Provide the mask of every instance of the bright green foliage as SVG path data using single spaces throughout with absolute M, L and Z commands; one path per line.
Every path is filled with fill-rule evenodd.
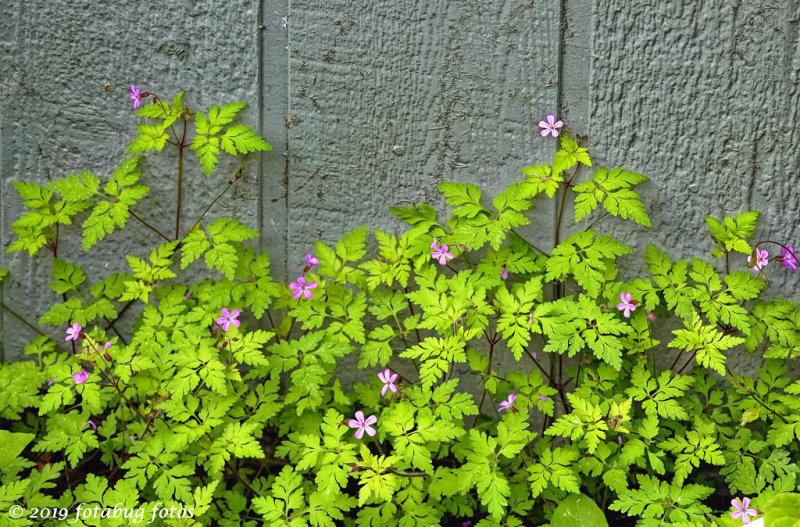
M 620 168 L 616 168 L 610 171 L 604 168 L 599 168 L 593 175 L 591 180 L 586 180 L 575 186 L 573 190 L 577 193 L 575 200 L 575 222 L 579 221 L 589 214 L 601 203 L 608 213 L 622 218 L 631 220 L 648 227 L 651 225 L 650 219 L 638 194 L 631 188 L 637 185 L 647 181 L 647 177 Z
M 776 496 L 764 506 L 765 524 L 774 527 L 800 527 L 800 519 L 797 515 L 797 511 L 800 510 L 800 494 L 794 493 L 783 493 Z
M 551 258 L 548 258 L 546 280 L 562 280 L 567 276 L 571 276 L 590 296 L 595 297 L 599 296 L 601 285 L 608 279 L 613 279 L 616 274 L 615 259 L 619 256 L 630 253 L 630 249 L 606 234 L 596 238 L 593 228 L 577 232 L 566 239 L 553 250 Z
M 713 488 L 700 485 L 691 485 L 683 486 L 676 483 L 670 484 L 651 476 L 637 475 L 639 489 L 631 489 L 620 494 L 618 499 L 610 505 L 609 509 L 620 511 L 632 516 L 640 516 L 644 519 L 637 524 L 645 527 L 664 525 L 664 521 L 681 524 L 692 524 L 690 522 L 702 522 L 711 511 L 709 507 L 702 505 L 701 501 L 713 493 Z
M 233 123 L 245 103 L 214 106 L 204 115 L 189 109 L 181 92 L 174 100 L 145 103 L 136 115 L 148 119 L 128 149 L 149 156 L 163 149 L 194 149 L 207 176 L 216 167 L 220 150 L 239 157 L 239 170 L 192 223 L 181 224 L 168 208 L 150 222 L 145 197 L 153 180 L 139 170 L 159 163 L 141 156 L 125 158 L 108 181 L 84 171 L 42 184 L 14 182 L 26 210 L 10 227 L 16 235 L 8 250 L 51 254 L 35 268 L 50 269 L 52 297 L 37 322 L 50 328 L 14 323 L 31 315 L 19 297 L 19 283 L 3 269 L 6 345 L 31 336 L 24 350 L 33 360 L 0 366 L 0 512 L 12 506 L 73 508 L 77 503 L 143 508 L 146 517 L 164 504 L 193 510 L 194 517 L 169 520 L 169 525 L 404 527 L 450 525 L 469 520 L 477 527 L 615 525 L 626 515 L 642 526 L 737 524 L 726 507 L 732 496 L 750 496 L 753 507 L 787 523 L 800 476 L 800 383 L 791 372 L 800 352 L 800 310 L 796 302 L 769 295 L 764 277 L 779 265 L 754 273 L 728 253 L 750 254 L 756 212 L 708 221 L 715 256 L 726 256 L 724 270 L 696 257 L 673 260 L 651 244 L 643 253 L 649 276 L 630 276 L 618 259 L 632 250 L 602 231 L 604 214 L 587 226 L 589 213 L 602 206 L 608 214 L 646 226 L 651 222 L 635 188 L 648 178 L 622 168 L 599 168 L 588 177 L 578 169 L 592 166 L 587 150 L 563 132 L 552 163 L 523 167 L 523 177 L 490 197 L 474 184 L 445 182 L 438 185 L 452 214 L 446 220 L 424 202 L 390 209 L 410 227 L 402 233 L 354 229 L 332 245 L 316 241 L 312 253 L 319 263 L 304 265 L 303 255 L 288 255 L 286 279 L 273 279 L 269 255 L 254 248 L 258 233 L 242 221 L 212 214 L 213 205 L 241 180 L 247 154 L 270 149 L 249 127 Z M 109 273 L 92 256 L 76 262 L 63 247 L 81 231 L 84 251 L 133 222 L 141 228 L 124 259 Z M 534 247 L 537 205 L 549 226 L 554 208 L 544 200 L 558 196 L 555 218 L 562 218 L 569 189 L 576 191 L 576 223 L 556 247 Z M 753 377 L 727 357 L 753 352 Z M 433 241 L 455 255 L 442 266 L 432 255 Z M 176 180 L 197 185 L 189 169 Z M 307 293 L 294 297 L 303 278 Z
M 579 146 L 578 142 L 568 135 L 560 135 L 560 149 L 556 152 L 554 156 L 552 173 L 558 175 L 564 171 L 572 169 L 575 165 L 579 163 L 588 167 L 592 166 L 590 158 L 587 149 Z
M 554 512 L 551 522 L 551 527 L 572 527 L 579 525 L 586 527 L 608 527 L 608 524 L 603 513 L 594 501 L 590 498 L 581 494 L 572 494 L 563 500 Z
M 136 184 L 140 177 L 140 172 L 136 170 L 142 157 L 132 157 L 123 162 L 115 171 L 113 176 L 105 187 L 105 193 L 111 198 L 98 202 L 93 209 L 91 215 L 83 222 L 83 249 L 87 250 L 104 237 L 114 231 L 115 227 L 123 228 L 129 216 L 129 209 L 147 194 L 149 187 Z
M 230 155 L 245 154 L 258 151 L 269 151 L 272 147 L 245 125 L 229 125 L 222 134 L 223 128 L 231 123 L 238 113 L 247 105 L 243 102 L 223 104 L 222 107 L 212 106 L 209 110 L 207 116 L 201 113 L 196 113 L 196 133 L 190 147 L 195 151 L 205 174 L 210 175 L 218 161 L 218 155 L 221 148 Z
M 716 249 L 710 253 L 713 257 L 718 258 L 733 251 L 748 255 L 753 251 L 747 239 L 754 234 L 759 215 L 759 211 L 747 211 L 739 214 L 734 218 L 725 215 L 722 222 L 711 216 L 706 216 L 705 220 L 709 228 L 710 234 L 716 245 Z
M 684 323 L 685 329 L 672 331 L 676 338 L 667 345 L 673 348 L 678 348 L 695 355 L 698 364 L 706 368 L 712 369 L 721 375 L 725 375 L 725 356 L 722 352 L 740 344 L 744 342 L 744 338 L 724 334 L 711 326 L 703 324 L 699 316 L 695 314 L 691 321 Z

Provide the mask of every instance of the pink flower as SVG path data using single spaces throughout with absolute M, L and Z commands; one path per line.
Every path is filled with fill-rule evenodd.
M 87 423 L 92 429 L 96 431 L 97 429 L 97 425 L 91 420 L 90 419 Z
M 782 248 L 782 258 L 781 258 L 783 265 L 788 267 L 795 271 L 797 268 L 797 264 L 798 262 L 796 257 L 792 246 L 787 246 L 784 248 Z
M 381 391 L 381 396 L 385 396 L 387 390 L 391 390 L 393 393 L 397 393 L 397 387 L 395 383 L 398 378 L 398 374 L 392 374 L 391 370 L 387 368 L 384 372 L 379 372 L 377 375 L 381 381 L 384 385 Z
M 732 499 L 731 504 L 736 510 L 730 513 L 732 518 L 736 519 L 740 518 L 744 524 L 748 524 L 750 521 L 750 516 L 755 517 L 759 512 L 755 509 L 748 508 L 750 503 L 750 498 L 744 497 L 741 502 L 737 499 Z
M 130 99 L 133 100 L 133 108 L 135 109 L 139 107 L 140 103 L 140 97 L 141 99 L 140 91 L 135 85 L 131 85 L 131 88 L 129 96 Z
M 47 384 L 48 386 L 52 386 L 56 381 L 56 380 L 54 377 L 53 379 L 49 380 Z
M 618 443 L 621 447 L 623 444 L 623 439 L 621 435 L 619 435 L 618 438 Z
M 653 323 L 657 322 L 656 321 L 656 317 L 654 313 L 652 312 L 647 312 L 647 318 Z
M 295 290 L 292 294 L 293 298 L 298 299 L 302 296 L 306 299 L 313 299 L 313 294 L 310 290 L 317 287 L 317 281 L 306 282 L 306 278 L 303 276 L 299 276 L 296 281 L 289 284 L 290 289 Z
M 81 369 L 81 371 L 73 373 L 73 376 L 75 384 L 80 384 L 84 383 L 87 379 L 90 373 L 85 370 L 85 369 Z
M 511 393 L 506 400 L 501 401 L 499 407 L 498 412 L 501 412 L 505 410 L 511 409 L 516 411 L 513 405 L 517 395 Z
M 377 417 L 374 415 L 370 415 L 365 421 L 363 411 L 355 411 L 355 419 L 349 420 L 349 427 L 357 429 L 354 436 L 358 439 L 361 439 L 365 431 L 371 437 L 376 434 L 376 430 L 369 425 L 373 424 L 377 422 Z
M 620 295 L 622 302 L 617 304 L 617 309 L 624 312 L 625 318 L 630 318 L 630 312 L 636 310 L 636 304 L 631 302 L 631 294 L 622 292 Z
M 228 331 L 231 324 L 238 328 L 241 323 L 237 318 L 240 314 L 239 310 L 235 309 L 229 312 L 228 308 L 222 308 L 221 311 L 222 316 L 216 319 L 216 323 L 220 325 L 224 331 Z
M 513 276 L 513 272 L 512 274 L 503 264 L 501 272 L 501 278 L 504 280 L 508 279 L 509 276 Z
M 760 250 L 756 249 L 756 262 L 752 269 L 754 271 L 759 271 L 765 267 L 768 263 L 768 252 L 765 250 Z M 752 255 L 747 257 L 747 262 L 750 263 Z
M 104 358 L 109 361 L 113 360 L 107 350 L 112 346 L 112 342 L 111 341 L 107 341 L 104 345 Z M 100 351 L 99 349 L 95 351 Z
M 542 402 L 546 402 L 548 399 L 548 397 L 541 395 L 542 396 L 538 396 L 538 397 Z
M 71 327 L 67 328 L 65 341 L 75 341 L 79 338 L 82 328 L 76 321 Z
M 556 129 L 563 127 L 563 122 L 559 120 L 560 121 L 555 121 L 555 116 L 551 114 L 546 116 L 546 120 L 539 121 L 538 125 L 541 128 L 540 135 L 545 138 L 548 134 L 552 134 L 553 137 L 557 137 L 559 135 L 559 131 Z
M 310 253 L 305 255 L 306 263 L 308 268 L 318 264 L 319 262 L 318 258 L 317 258 Z
M 449 251 L 449 245 L 443 244 L 440 248 L 435 237 L 430 247 L 435 250 L 431 254 L 432 259 L 437 259 L 440 265 L 446 265 L 448 260 L 454 259 L 454 255 Z

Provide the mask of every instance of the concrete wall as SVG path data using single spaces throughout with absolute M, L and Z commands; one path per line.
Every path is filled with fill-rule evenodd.
M 652 178 L 643 191 L 654 225 L 650 231 L 612 220 L 603 227 L 639 249 L 652 240 L 673 255 L 701 255 L 709 249 L 701 218 L 755 208 L 764 212 L 763 231 L 774 239 L 793 240 L 800 201 L 796 172 L 798 149 L 798 1 L 468 0 L 317 0 L 95 1 L 3 0 L 0 4 L 0 238 L 5 249 L 11 241 L 8 227 L 22 209 L 11 183 L 16 180 L 46 181 L 77 170 L 89 170 L 106 179 L 135 131 L 126 90 L 131 83 L 168 97 L 184 88 L 193 107 L 204 109 L 217 102 L 244 100 L 251 104 L 242 117 L 276 147 L 248 167 L 243 184 L 222 202 L 220 210 L 262 229 L 261 247 L 271 250 L 278 277 L 295 276 L 314 239 L 332 240 L 358 224 L 398 230 L 386 206 L 424 200 L 440 206 L 435 184 L 443 180 L 474 181 L 492 194 L 519 177 L 520 166 L 549 160 L 555 142 L 539 138 L 535 120 L 556 111 L 575 132 L 586 135 L 596 164 L 622 165 Z M 3 300 L 34 320 L 54 298 L 47 287 L 50 258 L 43 254 L 33 259 L 18 254 L 0 256 L 0 265 L 13 271 L 3 288 Z M 93 279 L 114 269 L 123 253 L 156 243 L 152 233 L 135 225 L 126 238 L 114 234 L 85 256 L 68 250 L 62 255 L 82 261 Z M 228 165 L 208 180 L 197 169 L 187 175 L 184 221 L 192 221 L 235 169 Z M 15 359 L 30 336 L 12 317 L 2 313 L 2 358 Z M 141 208 L 159 227 L 169 230 L 174 212 L 170 193 L 153 193 Z M 553 240 L 553 215 L 548 210 L 525 232 L 545 246 Z M 147 169 L 154 187 L 174 175 L 174 159 Z M 772 282 L 797 299 L 795 277 Z M 624 264 L 631 270 L 642 269 L 637 256 Z

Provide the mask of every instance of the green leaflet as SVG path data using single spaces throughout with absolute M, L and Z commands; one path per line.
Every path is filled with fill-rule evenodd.
M 213 106 L 209 109 L 207 116 L 202 113 L 197 113 L 195 118 L 196 132 L 190 148 L 195 151 L 206 176 L 210 175 L 218 161 L 218 155 L 221 149 L 225 150 L 229 155 L 238 155 L 258 151 L 268 151 L 272 149 L 271 145 L 262 139 L 248 127 L 243 125 L 231 125 L 222 133 L 223 128 L 231 123 L 236 116 L 248 103 L 242 102 L 223 104 L 221 107 Z
M 623 219 L 628 219 L 650 228 L 651 223 L 640 197 L 632 188 L 648 180 L 646 176 L 618 168 L 610 170 L 604 168 L 600 168 L 593 174 L 592 179 L 583 181 L 572 189 L 577 193 L 575 200 L 575 221 L 578 222 L 594 210 L 601 203 L 608 213 Z

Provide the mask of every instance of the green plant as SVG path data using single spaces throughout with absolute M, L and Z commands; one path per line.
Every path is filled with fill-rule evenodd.
M 21 313 L 22 306 L 2 305 L 37 335 L 24 350 L 36 360 L 0 365 L 0 500 L 0 525 L 55 524 L 69 516 L 78 525 L 128 525 L 152 520 L 165 525 L 478 525 L 574 525 L 577 517 L 587 526 L 736 525 L 751 515 L 731 516 L 730 497 L 749 496 L 742 508 L 786 507 L 779 494 L 796 490 L 800 449 L 800 382 L 789 377 L 787 364 L 800 354 L 800 310 L 794 301 L 763 297 L 768 254 L 751 241 L 758 212 L 708 220 L 715 258 L 724 258 L 724 270 L 701 258 L 674 261 L 651 244 L 644 255 L 650 276 L 620 279 L 616 262 L 632 250 L 594 226 L 609 215 L 648 226 L 651 222 L 635 189 L 646 177 L 620 168 L 599 168 L 583 180 L 579 171 L 591 168 L 590 154 L 549 115 L 543 131 L 559 139 L 552 163 L 522 168 L 524 177 L 487 202 L 474 184 L 442 183 L 439 187 L 453 214 L 446 222 L 426 203 L 391 209 L 411 227 L 400 235 L 375 230 L 378 254 L 368 254 L 366 226 L 352 231 L 332 247 L 317 241 L 299 277 L 286 286 L 271 279 L 269 256 L 246 245 L 259 233 L 230 218 L 205 219 L 215 200 L 185 233 L 179 228 L 184 149 L 195 150 L 204 173 L 212 176 L 220 149 L 242 159 L 240 171 L 224 185 L 221 195 L 239 182 L 246 154 L 270 148 L 247 127 L 230 123 L 245 103 L 226 104 L 201 115 L 188 109 L 181 93 L 169 104 L 158 98 L 137 112 L 152 124 L 141 124 L 128 152 L 160 151 L 169 143 L 179 150 L 175 236 L 160 233 L 137 209 L 149 189 L 140 182 L 140 156 L 125 158 L 105 185 L 88 171 L 43 185 L 15 183 L 28 211 L 11 226 L 17 237 L 8 250 L 51 251 L 54 303 L 37 323 L 66 329 L 66 340 L 53 340 Z M 133 219 L 147 225 L 158 242 L 147 258 L 127 256 L 130 271 L 91 280 L 79 265 L 58 258 L 59 236 L 82 215 L 85 251 Z M 520 234 L 535 203 L 558 199 L 557 238 L 553 248 L 537 248 Z M 766 359 L 755 378 L 732 371 L 726 358 L 737 346 Z M 336 374 L 341 359 L 351 354 L 363 374 L 350 389 Z M 575 222 L 595 221 L 560 239 L 567 199 L 574 200 Z M 508 352 L 519 362 L 510 372 L 497 371 L 497 357 Z M 797 262 L 792 248 L 784 245 L 777 261 L 794 270 Z M 752 268 L 729 258 L 734 252 L 750 255 Z M 135 317 L 130 332 L 119 329 L 120 318 Z M 134 104 L 151 95 L 133 90 Z M 655 337 L 672 329 L 669 342 Z

